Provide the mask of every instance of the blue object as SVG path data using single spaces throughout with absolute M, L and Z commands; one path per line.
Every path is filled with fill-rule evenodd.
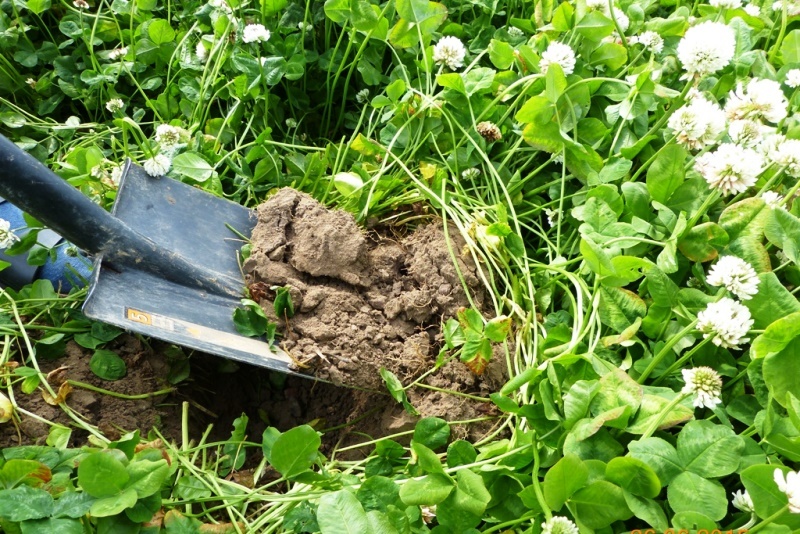
M 22 254 L 15 256 L 5 256 L 4 249 L 0 249 L 0 259 L 9 262 L 10 266 L 0 272 L 0 285 L 11 287 L 17 289 L 37 279 L 46 279 L 51 281 L 54 287 L 66 293 L 74 287 L 84 287 L 91 276 L 91 260 L 80 253 L 74 257 L 67 254 L 69 244 L 55 232 L 46 229 L 39 232 L 38 241 L 41 245 L 48 247 L 56 247 L 57 254 L 55 260 L 48 258 L 48 262 L 39 267 L 27 265 L 27 254 Z M 9 221 L 11 228 L 18 237 L 22 237 L 28 233 L 22 211 L 8 201 L 0 199 L 0 218 Z

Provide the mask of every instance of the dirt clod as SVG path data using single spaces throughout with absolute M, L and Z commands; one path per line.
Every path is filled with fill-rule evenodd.
M 265 312 L 278 322 L 284 337 L 282 347 L 316 377 L 336 384 L 386 393 L 379 370 L 386 367 L 406 385 L 433 367 L 442 344 L 441 322 L 456 315 L 458 308 L 471 306 L 464 287 L 479 310 L 484 306 L 485 292 L 472 259 L 461 255 L 465 243 L 454 226 L 448 227 L 447 236 L 440 221 L 427 224 L 404 237 L 395 237 L 386 232 L 363 230 L 349 213 L 326 208 L 306 194 L 283 188 L 258 208 L 258 223 L 252 235 L 252 252 L 244 267 L 248 284 L 289 287 L 297 315 L 287 320 L 275 316 L 269 293 L 260 302 Z M 483 376 L 477 378 L 460 361 L 451 361 L 422 382 L 438 388 L 482 396 L 498 389 L 505 379 L 504 365 L 498 357 Z M 416 387 L 412 395 L 424 415 L 438 415 L 452 420 L 481 416 L 480 401 Z M 387 414 L 384 425 L 397 426 L 404 416 Z

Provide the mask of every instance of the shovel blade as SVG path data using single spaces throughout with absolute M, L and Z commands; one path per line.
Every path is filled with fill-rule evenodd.
M 239 295 L 210 291 L 180 282 L 180 276 L 164 277 L 128 264 L 110 264 L 101 257 L 95 267 L 89 294 L 83 308 L 86 317 L 175 344 L 286 373 L 296 374 L 289 369 L 291 358 L 279 349 L 270 346 L 263 340 L 244 336 L 238 333 L 233 322 L 233 310 L 240 305 Z M 232 229 L 244 236 L 250 236 L 257 220 L 252 210 L 172 179 L 150 177 L 138 166 L 128 165 L 123 175 L 114 208 L 112 213 L 131 228 L 188 263 L 200 266 L 222 280 L 240 280 L 244 290 L 244 282 L 237 258 L 243 242 Z

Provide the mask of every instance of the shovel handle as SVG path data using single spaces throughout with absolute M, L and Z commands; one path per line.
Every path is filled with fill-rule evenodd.
M 4 136 L 0 134 L 0 195 L 21 209 L 56 231 L 80 248 L 93 254 L 102 253 L 115 238 L 130 232 L 126 225 L 111 215 L 33 157 L 18 147 Z

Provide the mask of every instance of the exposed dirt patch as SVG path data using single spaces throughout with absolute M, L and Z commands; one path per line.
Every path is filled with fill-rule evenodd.
M 129 335 L 122 335 L 107 346 L 125 360 L 128 371 L 125 377 L 116 381 L 105 381 L 93 374 L 89 367 L 92 351 L 84 349 L 72 341 L 68 342 L 64 355 L 56 360 L 42 360 L 38 362 L 43 373 L 48 373 L 60 368 L 64 369 L 52 375 L 49 383 L 56 390 L 65 379 L 87 383 L 100 388 L 128 395 L 140 395 L 164 389 L 166 375 L 164 357 L 151 350 L 136 337 Z M 66 399 L 66 405 L 92 425 L 96 426 L 107 438 L 114 440 L 126 432 L 139 429 L 144 437 L 152 427 L 159 427 L 167 436 L 179 438 L 181 421 L 180 410 L 174 400 L 168 401 L 165 395 L 136 400 L 128 400 L 75 387 Z M 21 412 L 18 430 L 11 424 L 0 425 L 0 448 L 25 444 L 35 444 L 44 445 L 50 428 L 47 424 Z M 15 396 L 18 403 L 23 409 L 50 421 L 72 427 L 72 421 L 59 407 L 48 404 L 39 389 L 27 395 L 15 387 Z M 72 444 L 79 446 L 85 444 L 88 433 L 76 427 L 72 437 Z
M 258 208 L 259 221 L 252 236 L 252 254 L 244 266 L 248 285 L 261 283 L 259 287 L 288 286 L 296 313 L 289 321 L 275 316 L 269 291 L 260 303 L 265 311 L 277 323 L 284 334 L 283 348 L 300 363 L 299 370 L 339 385 L 385 393 L 379 369 L 386 368 L 407 384 L 433 367 L 442 344 L 441 321 L 455 315 L 458 308 L 471 305 L 466 290 L 479 310 L 484 307 L 485 292 L 470 257 L 460 255 L 465 243 L 454 227 L 448 229 L 450 244 L 441 223 L 426 224 L 404 238 L 363 231 L 349 213 L 327 209 L 311 197 L 288 188 L 278 192 Z M 474 376 L 460 361 L 451 361 L 421 383 L 438 388 L 485 397 L 505 382 L 504 358 L 495 358 L 481 377 Z M 417 387 L 408 396 L 424 416 L 440 416 L 450 420 L 471 419 L 486 414 L 488 405 L 459 396 Z M 382 429 L 393 432 L 414 422 L 395 407 L 381 415 Z

